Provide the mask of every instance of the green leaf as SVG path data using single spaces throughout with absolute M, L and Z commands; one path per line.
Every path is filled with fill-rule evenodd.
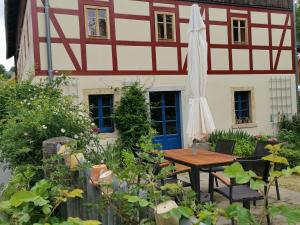
M 74 198 L 78 197 L 79 198 L 83 198 L 83 192 L 84 194 L 83 190 L 79 189 L 75 189 L 70 192 L 67 192 L 66 197 L 69 198 Z
M 39 196 L 38 197 L 38 198 L 34 200 L 34 205 L 37 206 L 43 206 L 49 203 L 49 200 L 46 200 Z
M 294 208 L 284 205 L 280 205 L 282 206 L 273 206 L 269 208 L 269 211 L 273 217 L 274 216 L 280 215 L 286 218 L 288 225 L 295 225 L 300 222 L 300 208 Z
M 178 208 L 174 208 L 167 213 L 166 214 L 164 217 L 168 218 L 172 217 L 176 217 L 179 221 L 182 215 L 180 211 L 179 212 Z
M 140 199 L 139 201 L 139 205 L 142 207 L 148 207 L 146 206 L 150 205 L 150 201 L 149 203 L 148 201 L 144 199 Z
M 265 182 L 261 180 L 255 180 L 251 179 L 250 182 L 250 188 L 254 190 L 258 190 L 264 186 L 265 184 Z
M 141 199 L 137 196 L 125 196 L 125 198 L 126 198 L 128 202 L 133 203 L 135 203 L 139 201 Z
M 269 155 L 265 157 L 263 157 L 264 160 L 269 161 L 275 163 L 283 164 L 288 165 L 289 165 L 289 164 L 286 158 L 280 156 L 274 155 Z
M 21 225 L 22 224 L 25 223 L 25 224 L 29 222 L 31 217 L 30 216 L 28 213 L 21 213 L 17 215 L 18 221 Z
M 295 171 L 293 172 L 300 174 L 300 166 L 296 166 L 293 170 Z
M 189 218 L 194 215 L 194 213 L 192 209 L 191 208 L 179 206 L 178 208 L 177 208 L 179 212 L 180 212 L 183 217 L 188 218 Z
M 236 177 L 240 174 L 244 173 L 245 172 L 242 166 L 239 162 L 236 162 L 231 165 L 226 167 L 224 171 L 224 174 L 231 178 L 235 178 Z
M 237 224 L 246 225 L 254 225 L 258 224 L 257 222 L 248 209 L 246 209 L 235 204 L 231 205 L 225 209 L 225 214 L 228 218 L 237 220 Z
M 27 202 L 34 202 L 38 197 L 35 193 L 28 191 L 20 191 L 16 193 L 11 197 L 10 202 L 12 206 L 17 207 L 21 205 L 22 203 Z
M 51 211 L 52 207 L 52 206 L 48 204 L 46 206 L 45 204 L 42 208 L 42 210 L 45 215 L 49 215 L 50 214 L 52 210 Z
M 239 184 L 245 184 L 249 182 L 251 178 L 252 177 L 248 174 L 250 173 L 244 172 L 242 173 L 237 175 L 236 178 L 236 183 Z

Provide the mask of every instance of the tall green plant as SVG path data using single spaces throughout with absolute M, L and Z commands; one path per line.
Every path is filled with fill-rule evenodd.
M 121 145 L 128 149 L 132 149 L 138 146 L 139 141 L 142 136 L 149 134 L 151 127 L 149 116 L 148 104 L 146 102 L 146 89 L 145 91 L 138 82 L 137 82 L 132 85 L 123 88 L 123 94 L 121 98 L 120 102 L 115 111 L 114 119 L 115 119 L 116 126 L 119 132 Z
M 92 125 L 89 115 L 80 107 L 73 105 L 72 100 L 63 96 L 59 88 L 60 80 L 53 84 L 57 86 L 51 86 L 46 83 L 32 84 L 28 81 L 15 84 L 0 83 L 0 100 L 1 104 L 0 119 L 0 161 L 5 163 L 11 168 L 16 168 L 17 166 L 30 164 L 36 166 L 42 165 L 42 142 L 47 139 L 60 136 L 65 136 L 77 139 L 80 146 L 85 146 L 90 142 Z

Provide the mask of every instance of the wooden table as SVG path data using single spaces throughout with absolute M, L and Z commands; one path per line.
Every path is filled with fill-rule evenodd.
M 230 164 L 234 162 L 236 158 L 235 156 L 218 153 L 210 151 L 202 150 L 198 150 L 196 154 L 192 154 L 192 149 L 179 149 L 177 150 L 169 150 L 165 151 L 165 159 L 177 163 L 187 166 L 191 168 L 191 182 L 192 188 L 197 194 L 197 199 L 201 202 L 205 202 L 210 200 L 211 198 L 213 182 L 213 178 L 210 174 L 209 179 L 209 194 L 203 195 L 200 189 L 200 169 L 206 168 L 210 168 L 216 166 L 221 166 Z

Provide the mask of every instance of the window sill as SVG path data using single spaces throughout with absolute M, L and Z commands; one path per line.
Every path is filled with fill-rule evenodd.
M 249 128 L 256 128 L 257 126 L 257 124 L 255 123 L 246 123 L 244 124 L 236 124 L 232 126 L 232 129 Z

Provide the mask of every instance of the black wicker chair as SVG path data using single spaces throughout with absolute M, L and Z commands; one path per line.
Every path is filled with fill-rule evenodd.
M 263 195 L 257 191 L 250 188 L 249 184 L 245 184 L 241 185 L 237 184 L 234 179 L 229 180 L 224 177 L 218 173 L 214 172 L 210 174 L 226 185 L 222 187 L 213 187 L 213 190 L 211 194 L 211 199 L 213 202 L 213 193 L 214 191 L 222 195 L 229 200 L 230 204 L 237 202 L 242 202 L 244 208 L 250 209 L 250 202 L 258 200 L 263 199 Z M 270 163 L 261 159 L 242 159 L 238 160 L 246 171 L 251 170 L 255 172 L 259 176 L 267 183 L 268 181 L 269 171 L 270 167 Z M 270 218 L 267 214 L 267 224 L 270 225 Z M 264 190 L 266 193 L 266 186 Z
M 261 158 L 265 156 L 270 155 L 269 151 L 265 148 L 265 147 L 270 144 L 273 145 L 278 144 L 278 142 L 272 141 L 259 141 L 256 143 L 256 147 L 253 154 L 251 158 L 254 159 L 256 159 Z M 278 180 L 279 179 L 275 178 L 275 185 L 276 189 L 277 199 L 280 200 L 280 192 L 279 187 Z
M 236 142 L 233 140 L 227 140 L 221 139 L 217 141 L 215 152 L 225 154 L 232 155 L 234 150 L 235 144 Z M 202 172 L 217 172 L 224 171 L 224 167 L 220 166 L 215 166 L 217 167 L 207 168 L 201 169 Z M 215 178 L 216 186 L 218 186 L 218 180 L 219 179 Z

